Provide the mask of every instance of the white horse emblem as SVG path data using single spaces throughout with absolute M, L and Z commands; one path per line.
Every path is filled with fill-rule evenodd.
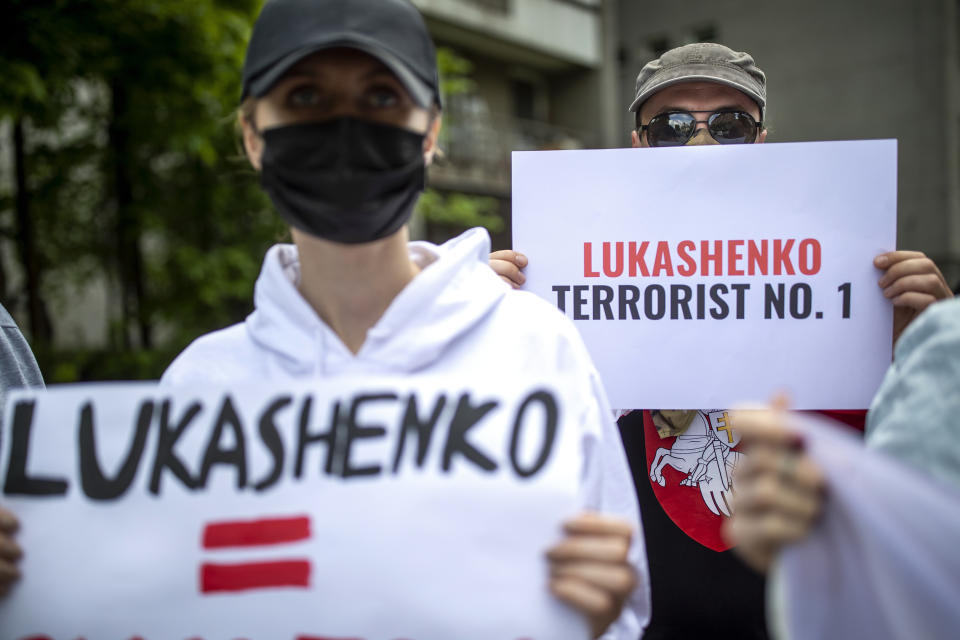
M 679 483 L 683 486 L 699 487 L 704 503 L 715 514 L 729 517 L 731 513 L 731 494 L 735 489 L 733 482 L 733 471 L 743 454 L 731 449 L 739 443 L 740 436 L 732 429 L 728 412 L 718 410 L 714 411 L 698 411 L 687 430 L 676 438 L 671 448 L 659 448 L 650 467 L 650 479 L 662 486 L 667 486 L 662 470 L 668 465 L 687 476 Z

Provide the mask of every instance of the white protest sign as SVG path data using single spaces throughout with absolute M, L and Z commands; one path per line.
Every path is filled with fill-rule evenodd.
M 576 513 L 580 454 L 575 390 L 502 378 L 483 382 L 412 377 L 317 381 L 312 384 L 217 389 L 178 389 L 147 384 L 66 386 L 42 392 L 19 392 L 9 397 L 0 442 L 1 502 L 21 519 L 22 578 L 0 604 L 3 638 L 330 640 L 560 639 L 585 639 L 589 633 L 582 618 L 548 594 L 545 550 L 561 537 L 561 521 Z
M 727 407 L 740 402 L 767 401 L 777 391 L 787 391 L 797 409 L 863 409 L 868 405 L 891 358 L 892 308 L 876 283 L 882 273 L 871 265 L 876 254 L 894 249 L 896 233 L 896 140 L 740 145 L 589 151 L 517 152 L 513 154 L 513 247 L 530 257 L 525 288 L 562 309 L 577 325 L 599 370 L 613 406 L 624 408 L 679 408 Z

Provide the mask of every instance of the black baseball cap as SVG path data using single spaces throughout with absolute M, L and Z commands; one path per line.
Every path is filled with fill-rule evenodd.
M 250 96 L 260 97 L 266 94 L 287 70 L 307 55 L 329 48 L 344 47 L 360 50 L 378 59 L 394 73 L 419 106 L 426 108 L 433 103 L 440 105 L 439 85 L 435 47 L 420 13 L 408 0 L 268 0 L 254 25 L 244 64 L 242 100 Z

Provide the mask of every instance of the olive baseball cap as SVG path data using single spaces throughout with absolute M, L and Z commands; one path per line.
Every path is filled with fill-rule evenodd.
M 255 23 L 244 62 L 242 100 L 250 96 L 260 97 L 266 94 L 287 70 L 307 55 L 329 48 L 345 47 L 360 50 L 378 59 L 394 73 L 419 106 L 427 108 L 433 103 L 440 104 L 440 96 L 435 47 L 420 13 L 408 0 L 268 0 Z
M 629 111 L 639 111 L 643 103 L 655 93 L 670 86 L 685 82 L 701 81 L 716 82 L 739 90 L 753 99 L 760 108 L 762 121 L 766 110 L 766 88 L 765 75 L 756 65 L 753 58 L 747 52 L 736 52 L 725 46 L 713 43 L 694 43 L 670 50 L 644 66 L 637 77 L 635 99 L 629 107 Z

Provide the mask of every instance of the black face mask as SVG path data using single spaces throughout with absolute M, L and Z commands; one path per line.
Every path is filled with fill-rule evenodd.
M 366 243 L 385 237 L 397 231 L 410 217 L 425 181 L 423 146 L 425 136 L 399 127 L 343 117 L 323 122 L 294 124 L 265 130 L 261 177 L 261 184 L 284 219 L 298 230 L 338 243 Z

